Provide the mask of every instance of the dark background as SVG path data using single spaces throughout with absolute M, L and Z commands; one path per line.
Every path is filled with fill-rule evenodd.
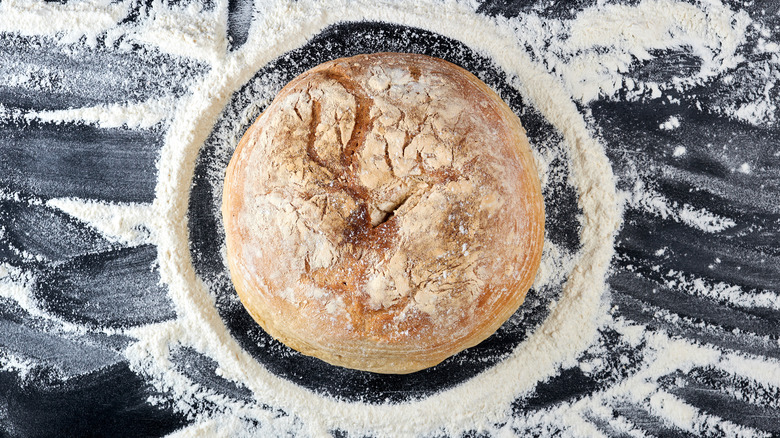
M 19 196 L 0 196 L 0 262 L 34 273 L 33 296 L 49 314 L 87 329 L 82 332 L 64 330 L 61 323 L 28 313 L 12 300 L 0 297 L 0 356 L 28 357 L 38 364 L 26 378 L 11 370 L 0 371 L 0 436 L 160 436 L 190 423 L 167 402 L 155 405 L 146 401 L 151 394 L 166 400 L 144 378 L 131 371 L 121 352 L 133 339 L 104 333 L 101 329 L 131 327 L 175 318 L 175 313 L 155 269 L 156 249 L 153 245 L 130 247 L 110 242 L 78 220 L 45 205 L 47 199 L 71 196 L 115 202 L 152 203 L 157 176 L 155 163 L 167 129 L 165 123 L 146 129 L 104 129 L 76 123 L 53 124 L 27 120 L 18 113 L 148 99 L 160 95 L 184 96 L 188 85 L 207 71 L 209 66 L 137 48 L 129 52 L 77 44 L 67 50 L 47 39 L 0 34 L 0 74 L 13 74 L 27 66 L 43 67 L 69 87 L 0 86 L 0 102 L 11 115 L 0 119 L 0 192 Z M 730 73 L 735 81 L 719 75 L 685 94 L 665 91 L 680 101 L 599 99 L 582 108 L 611 160 L 621 189 L 629 190 L 638 167 L 666 199 L 734 219 L 737 225 L 714 235 L 632 207 L 626 209 L 609 278 L 613 315 L 705 345 L 780 360 L 780 312 L 770 308 L 745 308 L 665 287 L 663 275 L 671 269 L 716 283 L 739 285 L 746 294 L 775 293 L 780 289 L 780 131 L 770 122 L 757 127 L 722 116 L 711 109 L 729 102 L 749 102 L 756 98 L 754 66 L 763 61 L 751 52 L 756 41 L 752 35 L 742 50 L 746 60 Z M 536 291 L 515 317 L 488 341 L 429 370 L 407 376 L 382 376 L 337 368 L 293 352 L 258 330 L 233 297 L 221 260 L 210 255 L 221 244 L 209 171 L 224 166 L 225 158 L 211 137 L 199 157 L 189 214 L 195 267 L 213 289 L 221 315 L 242 346 L 273 372 L 323 394 L 371 403 L 425 396 L 468 379 L 505 357 L 546 315 L 546 305 L 560 290 Z M 305 46 L 263 68 L 253 80 L 273 71 L 285 71 L 289 78 L 327 59 L 364 52 L 391 50 L 425 53 L 460 63 L 498 90 L 521 117 L 534 144 L 549 143 L 547 123 L 514 92 L 488 61 L 454 41 L 434 34 L 380 23 L 332 26 Z M 673 373 L 659 380 L 661 387 L 703 412 L 780 436 L 780 390 L 710 368 L 695 368 L 689 373 Z M 581 398 L 620 382 L 644 362 L 645 346 L 633 347 L 617 332 L 606 327 L 581 360 L 602 356 L 604 365 L 586 373 L 578 367 L 564 370 L 512 405 L 519 415 Z M 566 248 L 576 249 L 576 196 L 571 186 L 554 183 L 546 194 L 549 237 Z M 174 361 L 191 380 L 235 400 L 252 402 L 251 391 L 217 376 L 213 360 L 184 347 L 174 352 Z M 526 12 L 554 18 L 570 18 L 595 2 L 484 1 L 480 13 L 510 17 Z M 629 76 L 661 82 L 678 73 L 698 68 L 698 59 L 682 51 L 656 52 L 654 60 L 632 64 Z M 654 436 L 686 436 L 685 432 L 665 423 L 642 406 L 627 402 L 612 409 Z M 731 2 L 774 31 L 770 38 L 778 42 L 779 2 Z M 249 3 L 230 2 L 229 29 L 231 51 L 247 41 Z M 218 122 L 225 123 L 246 104 L 247 93 L 238 91 Z M 672 115 L 679 117 L 682 127 L 667 132 L 658 127 Z M 590 421 L 609 437 L 622 434 L 596 417 Z M 124 20 L 141 20 L 150 10 L 141 2 Z M 682 159 L 670 155 L 676 145 L 688 150 Z M 751 165 L 750 175 L 732 171 L 742 163 Z M 195 409 L 207 413 L 216 408 L 205 401 Z M 767 62 L 768 68 L 777 75 L 777 65 Z M 734 394 L 751 393 L 749 400 Z M 717 257 L 718 269 L 709 268 Z

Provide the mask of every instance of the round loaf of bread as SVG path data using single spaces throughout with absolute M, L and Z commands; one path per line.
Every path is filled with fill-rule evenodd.
M 487 338 L 518 309 L 531 285 L 541 259 L 544 231 L 543 199 L 532 153 L 519 119 L 491 89 L 469 72 L 444 60 L 414 54 L 380 53 L 333 60 L 307 71 L 287 84 L 241 139 L 226 171 L 222 211 L 227 241 L 227 260 L 235 288 L 248 312 L 269 334 L 292 348 L 335 365 L 380 373 L 408 373 L 427 368 Z

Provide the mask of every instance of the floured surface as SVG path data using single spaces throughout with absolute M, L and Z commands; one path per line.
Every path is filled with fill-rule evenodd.
M 74 433 L 115 433 L 118 428 L 146 435 L 192 436 L 226 430 L 233 435 L 370 435 L 417 431 L 430 434 L 627 435 L 767 436 L 778 433 L 777 243 L 778 43 L 776 10 L 767 4 L 647 1 L 597 6 L 587 4 L 507 6 L 503 1 L 482 3 L 346 4 L 209 2 L 140 8 L 124 2 L 99 4 L 85 17 L 82 5 L 2 3 L 0 118 L 7 133 L 0 148 L 0 299 L 3 303 L 0 350 L 0 427 L 11 436 L 53 435 L 70 426 Z M 425 373 L 394 380 L 340 372 L 297 356 L 251 328 L 225 277 L 218 213 L 220 172 L 242 132 L 295 73 L 338 56 L 387 50 L 423 52 L 461 64 L 495 88 L 524 122 L 540 166 L 549 229 L 539 278 L 520 311 L 486 342 Z M 621 216 L 599 201 L 609 199 L 609 166 L 624 209 Z M 598 247 L 619 218 L 623 223 L 612 247 Z M 190 204 L 181 196 L 192 186 Z M 362 23 L 327 27 L 341 21 Z

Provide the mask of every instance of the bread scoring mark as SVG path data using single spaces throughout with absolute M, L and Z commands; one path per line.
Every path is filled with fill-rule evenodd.
M 352 80 L 341 64 L 335 64 L 333 68 L 328 70 L 323 73 L 327 79 L 333 80 L 343 87 L 355 100 L 355 127 L 352 131 L 349 140 L 345 145 L 342 157 L 345 166 L 349 168 L 353 166 L 355 153 L 365 144 L 366 136 L 372 129 L 374 120 L 370 117 L 370 109 L 373 105 L 373 101 L 366 93 L 360 84 Z
M 308 158 L 315 163 L 323 167 L 328 168 L 327 164 L 321 160 L 315 148 L 316 134 L 320 121 L 321 106 L 317 100 L 311 100 L 311 116 L 309 122 L 309 135 L 306 150 Z M 293 107 L 300 118 L 300 113 L 298 112 L 297 105 Z M 300 121 L 304 121 L 302 117 Z

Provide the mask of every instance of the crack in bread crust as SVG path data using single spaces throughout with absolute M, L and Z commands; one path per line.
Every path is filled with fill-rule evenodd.
M 440 60 L 419 55 L 383 53 L 335 60 L 312 69 L 288 84 L 244 136 L 227 170 L 223 208 L 231 273 L 243 303 L 268 332 L 297 349 L 336 364 L 380 372 L 409 372 L 432 365 L 488 336 L 521 304 L 541 258 L 544 217 L 539 183 L 530 150 L 518 119 L 490 89 L 464 70 Z

